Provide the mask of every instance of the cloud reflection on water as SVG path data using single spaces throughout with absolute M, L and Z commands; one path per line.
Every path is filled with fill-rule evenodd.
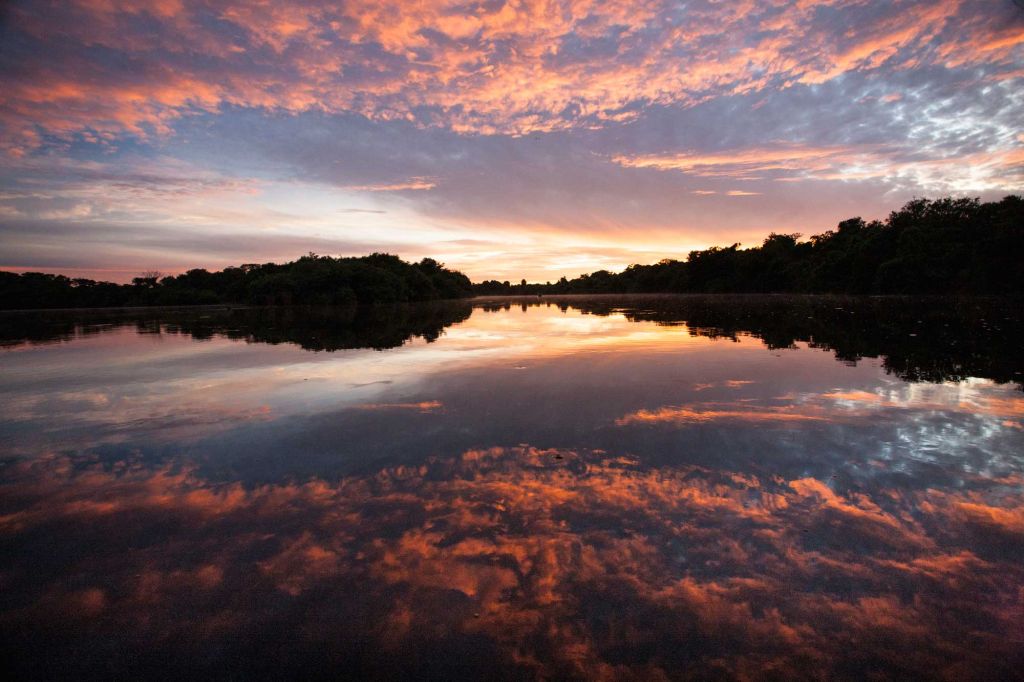
M 186 470 L 78 470 L 59 457 L 18 466 L 18 508 L 0 518 L 0 533 L 8 556 L 22 557 L 3 573 L 10 594 L 2 621 L 22 647 L 60 634 L 85 665 L 99 661 L 88 649 L 95 636 L 110 638 L 121 647 L 141 640 L 157 645 L 135 661 L 143 670 L 165 656 L 181 660 L 196 654 L 198 667 L 210 673 L 230 664 L 273 604 L 273 626 L 291 634 L 277 665 L 293 665 L 301 655 L 326 663 L 330 645 L 350 654 L 353 639 L 396 658 L 439 641 L 471 655 L 478 637 L 493 647 L 492 671 L 592 678 L 676 674 L 685 668 L 698 676 L 863 676 L 878 672 L 967 678 L 1009 674 L 1019 662 L 1024 513 L 1019 474 L 1000 480 L 966 479 L 962 490 L 844 490 L 817 478 L 767 480 L 744 473 L 693 467 L 651 469 L 609 453 L 523 447 L 477 449 L 332 483 L 322 480 L 247 488 L 238 484 L 214 485 Z M 103 554 L 72 552 L 73 545 L 94 542 L 121 549 Z M 45 540 L 62 549 L 41 561 L 26 551 Z M 357 625 L 324 614 L 328 607 L 365 618 Z M 378 672 L 401 670 L 406 663 L 377 661 Z M 455 674 L 461 663 L 446 661 Z
M 855 324 L 828 298 L 811 311 L 759 298 L 732 324 L 694 297 L 686 317 L 649 298 L 643 305 L 495 306 L 359 331 L 352 321 L 282 311 L 98 327 L 86 334 L 57 324 L 62 344 L 21 345 L 3 354 L 0 491 L 0 631 L 4 655 L 22 676 L 134 676 L 362 677 L 745 678 L 884 677 L 1009 678 L 1024 662 L 1024 463 L 1021 458 L 1024 397 L 1012 382 L 1018 359 L 932 344 L 860 308 Z M 942 337 L 972 344 L 967 326 Z M 946 330 L 949 318 L 938 316 L 927 323 Z

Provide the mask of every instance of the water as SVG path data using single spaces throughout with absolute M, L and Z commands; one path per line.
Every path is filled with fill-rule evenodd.
M 7 667 L 24 677 L 145 677 L 688 678 L 1010 678 L 1024 667 L 1024 399 L 1020 309 L 1007 302 L 765 297 L 612 298 L 468 303 L 376 310 L 199 310 L 142 314 L 7 315 L 0 318 L 0 638 Z

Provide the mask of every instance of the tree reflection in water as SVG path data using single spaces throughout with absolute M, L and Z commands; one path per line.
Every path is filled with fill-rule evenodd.
M 0 435 L 6 443 L 0 476 L 0 641 L 7 666 L 19 677 L 388 678 L 706 679 L 711 678 L 897 678 L 1010 679 L 1024 666 L 1024 397 L 1021 393 L 1020 314 L 1008 301 L 696 296 L 485 301 L 358 309 L 246 308 L 36 317 L 3 316 Z

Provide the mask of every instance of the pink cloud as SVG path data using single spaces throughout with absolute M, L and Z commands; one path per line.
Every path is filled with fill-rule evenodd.
M 622 107 L 637 101 L 688 106 L 712 98 L 801 83 L 821 83 L 856 70 L 918 67 L 926 65 L 1008 64 L 1020 42 L 1020 28 L 1001 27 L 993 38 L 991 21 L 970 2 L 914 3 L 892 11 L 867 13 L 855 6 L 839 11 L 858 16 L 855 29 L 820 24 L 816 5 L 801 2 L 752 4 L 743 12 L 717 5 L 697 4 L 680 20 L 669 3 L 579 0 L 564 3 L 526 2 L 468 8 L 459 2 L 399 2 L 227 4 L 214 11 L 227 32 L 210 21 L 204 3 L 171 0 L 162 3 L 82 2 L 70 5 L 47 20 L 25 9 L 12 10 L 12 28 L 45 43 L 62 38 L 81 51 L 39 56 L 5 79 L 8 130 L 16 132 L 22 145 L 31 144 L 30 133 L 17 133 L 29 123 L 61 136 L 88 130 L 104 133 L 166 133 L 174 118 L 196 110 L 214 111 L 228 105 L 287 111 L 357 112 L 379 120 L 412 119 L 466 133 L 524 133 L 629 119 Z M 145 74 L 141 79 L 110 71 L 90 57 L 91 45 L 117 50 L 136 61 Z M 585 45 L 615 36 L 616 53 L 600 59 L 587 58 Z M 142 17 L 157 26 L 144 34 L 138 25 Z M 205 57 L 188 63 L 175 57 L 186 53 Z
M 37 628 L 52 619 L 82 631 L 96 626 L 98 615 L 142 637 L 181 631 L 183 602 L 205 625 L 181 645 L 226 646 L 271 602 L 284 605 L 293 636 L 344 634 L 332 619 L 318 619 L 318 603 L 334 609 L 369 597 L 374 605 L 361 620 L 361 636 L 389 653 L 415 643 L 429 623 L 443 622 L 449 634 L 477 636 L 495 645 L 496 664 L 519 664 L 539 675 L 568 670 L 579 676 L 650 676 L 673 669 L 667 651 L 696 637 L 710 647 L 726 647 L 729 656 L 699 655 L 691 665 L 741 676 L 765 669 L 827 675 L 849 661 L 850 652 L 902 670 L 955 673 L 965 661 L 980 671 L 1011 652 L 1019 609 L 1020 566 L 1012 557 L 982 556 L 985 546 L 976 529 L 989 528 L 1018 539 L 1023 531 L 1020 498 L 965 491 L 877 489 L 873 493 L 841 492 L 815 477 L 786 481 L 692 467 L 649 469 L 607 454 L 525 447 L 477 449 L 413 466 L 396 466 L 338 481 L 221 488 L 191 473 L 74 471 L 56 459 L 20 467 L 19 521 L 4 517 L 0 534 L 9 539 L 44 528 L 100 528 L 129 540 L 153 518 L 188 530 L 170 535 L 162 548 L 113 557 L 69 555 L 65 571 L 83 586 L 70 591 L 62 574 L 48 575 L 32 586 L 34 600 L 17 616 L 24 627 Z M 586 616 L 588 603 L 631 603 L 596 621 Z M 608 652 L 649 649 L 647 661 L 624 661 Z M 97 499 L 126 500 L 112 512 L 84 503 Z M 431 608 L 443 598 L 444 614 Z

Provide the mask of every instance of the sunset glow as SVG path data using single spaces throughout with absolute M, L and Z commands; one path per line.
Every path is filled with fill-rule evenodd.
M 28 0 L 3 4 L 0 21 L 0 267 L 126 281 L 145 269 L 166 272 L 295 258 L 307 252 L 349 256 L 384 250 L 411 259 L 431 256 L 477 279 L 541 280 L 675 257 L 715 244 L 757 244 L 770 232 L 814 234 L 856 214 L 875 219 L 912 197 L 952 194 L 996 198 L 1024 186 L 1024 148 L 1020 130 L 1024 92 L 1024 9 L 1010 0 L 691 2 L 596 0 L 274 2 L 248 3 L 187 0 L 76 0 L 59 4 Z

